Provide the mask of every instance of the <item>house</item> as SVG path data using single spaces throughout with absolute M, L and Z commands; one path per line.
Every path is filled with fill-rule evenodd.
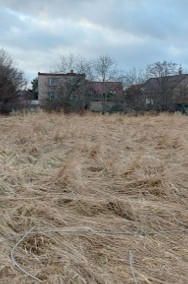
M 74 73 L 72 69 L 69 73 L 43 73 L 39 72 L 38 75 L 38 100 L 41 105 L 43 101 L 47 99 L 52 100 L 60 94 L 65 88 L 67 89 L 68 87 L 74 89 L 75 85 L 80 85 L 80 84 L 85 82 L 85 74 L 80 74 Z
M 89 98 L 90 104 L 90 110 L 103 112 L 104 111 L 112 111 L 114 107 L 120 105 L 122 106 L 123 102 L 122 100 L 123 98 L 123 86 L 122 82 L 101 82 L 91 81 L 93 82 L 88 82 L 88 87 L 87 91 L 90 99 Z
M 89 109 L 93 111 L 110 111 L 115 104 L 119 103 L 123 96 L 123 86 L 121 82 L 102 82 L 90 81 L 86 80 L 85 74 L 80 74 L 74 73 L 72 69 L 71 72 L 66 74 L 62 73 L 38 73 L 38 97 L 40 106 L 44 105 L 45 101 L 50 101 L 51 107 L 55 101 L 55 103 L 60 105 L 60 98 L 64 100 L 63 103 L 68 105 L 72 109 L 80 108 Z
M 85 74 L 80 74 L 74 73 L 72 69 L 69 73 L 38 73 L 38 98 L 40 107 L 50 110 L 54 110 L 59 111 L 63 108 L 65 112 L 79 111 L 85 108 L 86 103 L 85 99 L 85 95 L 86 81 Z
M 188 74 L 178 74 L 178 75 L 162 77 L 155 78 L 151 78 L 142 85 L 132 86 L 126 90 L 126 100 L 130 103 L 130 107 L 137 110 L 142 110 L 173 111 L 180 110 L 184 105 L 188 107 Z

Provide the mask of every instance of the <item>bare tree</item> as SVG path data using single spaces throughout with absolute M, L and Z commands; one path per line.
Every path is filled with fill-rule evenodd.
M 93 67 L 95 71 L 95 75 L 96 79 L 97 79 L 103 82 L 103 83 L 111 81 L 117 80 L 119 74 L 118 73 L 117 65 L 113 59 L 108 55 L 103 55 L 93 61 Z
M 161 62 L 159 61 L 152 64 L 148 65 L 147 64 L 146 71 L 151 77 L 153 77 L 164 78 L 168 76 L 177 75 L 179 71 L 179 65 L 176 63 L 164 61 Z
M 95 79 L 101 81 L 103 84 L 104 93 L 101 96 L 101 101 L 104 113 L 108 108 L 108 100 L 109 94 L 111 91 L 112 90 L 108 89 L 108 85 L 111 89 L 111 85 L 107 83 L 110 82 L 117 82 L 120 76 L 120 72 L 118 70 L 117 65 L 113 58 L 108 55 L 102 55 L 97 58 L 98 59 L 93 60 L 93 67 L 95 74 Z M 114 101 L 117 101 L 116 95 L 113 95 Z M 112 97 L 111 100 L 112 102 Z
M 24 77 L 24 73 L 16 68 L 15 64 L 9 54 L 2 48 L 0 50 L 0 97 L 1 109 L 4 109 L 12 100 L 17 98 L 19 91 L 23 89 L 26 85 L 26 81 Z
M 78 74 L 85 74 L 88 80 L 94 80 L 94 74 L 93 65 L 93 61 L 90 59 L 88 59 L 88 60 L 83 57 L 78 55 L 71 54 L 67 56 L 63 55 L 60 55 L 60 62 L 57 66 L 57 68 L 58 72 L 67 73 L 71 72 L 71 70 Z
M 177 75 L 183 71 L 179 72 L 180 68 L 178 64 L 176 63 L 164 61 L 162 62 L 157 62 L 147 66 L 146 68 L 146 72 L 150 78 L 155 78 L 156 84 L 156 89 L 158 92 L 158 99 L 157 97 L 158 104 L 161 104 L 162 108 L 162 110 L 167 110 L 169 106 L 171 93 L 172 93 L 172 76 Z
M 70 54 L 69 56 L 61 55 L 59 64 L 57 66 L 57 73 L 61 73 L 65 75 L 70 73 L 70 74 L 76 74 L 75 79 L 81 76 L 85 75 L 84 84 L 83 80 L 80 88 L 80 82 L 76 82 L 72 85 L 68 86 L 68 82 L 63 88 L 59 89 L 57 97 L 61 98 L 61 101 L 67 102 L 73 106 L 73 100 L 70 100 L 73 96 L 75 101 L 82 101 L 82 103 L 78 103 L 83 106 L 85 103 L 85 107 L 89 106 L 92 100 L 95 99 L 95 91 L 92 93 L 93 83 L 94 82 L 102 83 L 103 87 L 100 89 L 105 90 L 97 94 L 100 97 L 99 100 L 101 103 L 103 110 L 106 111 L 107 109 L 108 101 L 110 101 L 110 106 L 114 97 L 115 102 L 117 102 L 115 91 L 112 87 L 111 81 L 117 82 L 117 80 L 119 73 L 117 70 L 117 65 L 111 57 L 107 55 L 101 56 L 96 59 L 86 59 L 78 55 Z M 79 93 L 79 99 L 77 98 Z
M 146 71 L 147 70 L 141 69 L 132 68 L 123 74 L 122 78 L 124 86 L 127 88 L 134 85 L 142 84 L 147 80 L 149 79 L 149 76 Z
M 80 59 L 80 57 L 78 56 L 73 55 L 75 54 L 71 54 L 67 56 L 63 55 L 60 55 L 60 62 L 57 66 L 58 71 L 62 72 L 63 73 L 68 73 L 72 70 L 76 72 L 78 71 L 78 62 Z

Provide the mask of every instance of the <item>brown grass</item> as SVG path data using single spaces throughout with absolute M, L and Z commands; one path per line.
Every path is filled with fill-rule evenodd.
M 87 114 L 82 116 L 42 113 L 20 116 L 0 117 L 0 254 L 0 283 L 49 283 L 53 284 L 68 283 L 72 284 L 113 283 L 181 284 L 188 283 L 188 179 L 187 175 L 188 163 L 188 117 L 172 115 L 145 116 L 137 117 L 118 115 L 97 115 Z

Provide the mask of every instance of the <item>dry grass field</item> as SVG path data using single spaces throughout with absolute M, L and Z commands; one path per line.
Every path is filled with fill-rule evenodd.
M 188 283 L 188 120 L 187 116 L 166 115 L 131 117 L 120 115 L 96 115 L 88 114 L 81 116 L 76 115 L 48 114 L 42 112 L 35 114 L 0 117 L 0 280 L 0 284 L 46 283 L 55 284 L 67 283 L 74 284 L 104 284 L 124 283 L 131 284 L 184 284 Z

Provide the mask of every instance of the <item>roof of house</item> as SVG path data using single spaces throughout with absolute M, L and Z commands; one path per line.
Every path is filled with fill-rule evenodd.
M 122 82 L 100 82 L 92 81 L 94 82 L 89 82 L 89 88 L 94 90 L 97 94 L 101 94 L 101 95 L 110 91 L 111 91 L 115 90 L 118 94 L 119 93 L 123 92 L 123 86 Z
M 38 76 L 48 76 L 55 77 L 53 76 L 57 77 L 56 76 L 60 77 L 63 76 L 61 77 L 68 76 L 81 76 L 85 77 L 85 74 L 74 73 L 72 69 L 69 73 L 57 73 L 53 72 L 47 73 L 38 72 Z
M 136 93 L 140 90 L 141 87 L 143 87 L 143 84 L 135 84 L 137 85 L 132 85 L 128 87 L 125 91 L 126 94 L 128 95 L 132 95 Z
M 162 90 L 162 86 L 164 86 L 164 88 L 170 89 L 174 89 L 180 82 L 188 76 L 187 74 L 180 74 L 178 75 L 170 76 L 155 78 L 151 78 L 145 82 L 145 83 L 142 87 L 142 91 L 145 92 L 161 92 Z

